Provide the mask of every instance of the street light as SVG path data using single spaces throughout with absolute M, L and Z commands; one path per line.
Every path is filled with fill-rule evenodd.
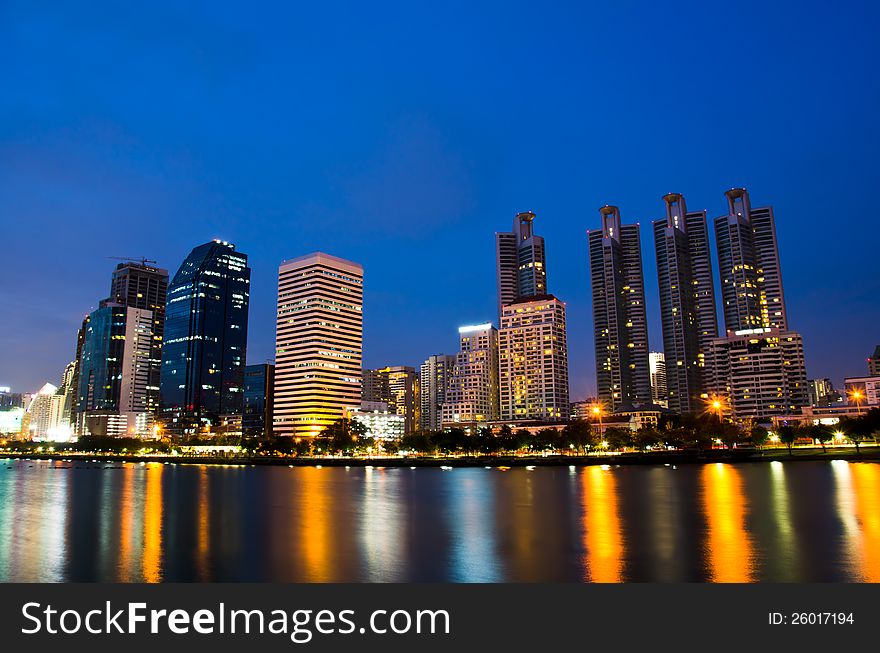
M 592 407 L 592 412 L 594 416 L 598 419 L 599 425 L 599 434 L 600 438 L 603 434 L 602 423 L 602 411 L 601 406 L 597 404 Z
M 856 403 L 857 407 L 857 414 L 861 417 L 861 402 L 865 395 L 858 389 L 854 389 L 850 394 L 850 398 Z
M 709 408 L 717 414 L 719 420 L 719 424 L 723 422 L 723 415 L 724 401 L 721 396 L 713 395 L 709 400 Z

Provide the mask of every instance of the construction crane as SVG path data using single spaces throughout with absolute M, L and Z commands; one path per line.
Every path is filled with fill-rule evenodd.
M 148 259 L 144 257 L 124 257 L 112 256 L 106 258 L 111 259 L 124 261 L 138 263 L 145 267 L 147 263 L 157 263 L 157 261 L 155 260 Z

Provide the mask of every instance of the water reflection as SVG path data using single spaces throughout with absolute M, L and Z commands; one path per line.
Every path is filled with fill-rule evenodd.
M 704 466 L 701 473 L 703 488 L 703 508 L 708 530 L 705 548 L 708 565 L 708 581 L 724 583 L 749 582 L 754 581 L 755 563 L 752 541 L 746 528 L 746 518 L 748 507 L 739 470 L 733 465 L 718 463 Z
M 388 471 L 383 468 L 368 467 L 364 471 L 361 518 L 358 529 L 358 534 L 364 559 L 365 579 L 370 582 L 392 582 L 405 580 L 399 569 L 401 558 L 399 549 L 405 540 L 404 524 L 407 517 L 404 504 L 400 500 L 399 491 L 400 477 L 399 470 Z
M 851 464 L 838 460 L 831 463 L 836 484 L 836 501 L 839 520 L 843 528 L 843 546 L 846 551 L 845 566 L 852 580 L 867 582 L 880 582 L 880 497 L 880 478 L 878 465 L 870 464 Z
M 880 465 L 872 463 L 789 463 L 663 467 L 487 470 L 280 468 L 0 461 L 0 581 L 296 581 L 303 582 L 390 581 L 517 582 L 524 581 L 663 582 L 843 581 L 880 582 Z
M 583 532 L 585 555 L 584 568 L 586 581 L 608 583 L 618 583 L 623 581 L 624 539 L 618 509 L 618 496 L 614 473 L 605 465 L 585 468 L 582 474 L 582 493 L 581 498 L 583 517 Z
M 145 493 L 143 528 L 143 581 L 150 583 L 156 583 L 162 580 L 161 558 L 162 554 L 162 521 L 163 513 L 162 476 L 165 465 L 158 463 L 151 463 L 146 466 L 145 479 Z
M 449 510 L 452 536 L 451 549 L 450 580 L 454 582 L 498 582 L 503 580 L 498 562 L 496 533 L 493 524 L 492 508 L 494 501 L 493 486 L 490 476 L 481 470 L 456 470 L 461 479 L 449 486 Z
M 210 542 L 211 515 L 210 494 L 210 477 L 207 466 L 201 466 L 199 470 L 198 511 L 198 529 L 196 562 L 199 580 L 204 581 L 210 580 L 209 572 L 211 551 Z

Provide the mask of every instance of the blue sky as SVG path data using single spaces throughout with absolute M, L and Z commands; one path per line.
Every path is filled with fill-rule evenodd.
M 2 2 L 0 6 L 0 225 L 3 236 L 3 280 L 0 284 L 0 383 L 26 392 L 58 378 L 73 353 L 76 327 L 108 290 L 113 256 L 147 256 L 174 271 L 192 247 L 215 237 L 235 242 L 253 267 L 248 360 L 259 363 L 273 357 L 275 280 L 279 261 L 320 249 L 365 265 L 365 365 L 418 364 L 429 354 L 456 351 L 458 325 L 496 319 L 493 232 L 508 229 L 517 211 L 533 210 L 548 245 L 548 289 L 568 303 L 572 398 L 582 398 L 595 389 L 586 230 L 598 226 L 598 206 L 617 203 L 626 222 L 641 222 L 652 349 L 661 345 L 651 220 L 661 216 L 664 192 L 684 192 L 689 207 L 721 215 L 727 187 L 747 186 L 755 205 L 774 204 L 791 326 L 804 334 L 809 375 L 840 379 L 865 372 L 864 359 L 880 341 L 876 227 L 880 99 L 878 9 L 874 3 L 513 3 L 245 3 L 53 4 Z

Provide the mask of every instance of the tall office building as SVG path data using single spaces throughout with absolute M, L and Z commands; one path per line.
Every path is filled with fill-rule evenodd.
M 503 306 L 524 297 L 547 294 L 546 265 L 544 239 L 534 234 L 533 225 L 535 214 L 531 212 L 522 212 L 516 215 L 512 232 L 496 232 L 496 254 L 499 312 L 500 317 Z
M 152 311 L 125 306 L 108 300 L 89 315 L 80 358 L 76 402 L 75 433 L 79 436 L 91 435 L 102 436 L 148 436 L 153 422 L 153 410 L 149 400 L 151 394 L 149 387 L 153 367 L 151 358 L 154 344 L 153 334 L 154 318 Z
M 836 392 L 830 379 L 825 378 L 819 379 L 809 379 L 807 382 L 807 388 L 809 405 L 817 407 L 830 406 L 834 402 L 840 400 L 840 395 Z
M 276 436 L 314 437 L 353 407 L 359 406 L 361 401 L 363 267 L 359 264 L 322 253 L 314 253 L 282 263 L 279 269 L 276 338 L 276 362 L 273 431 Z
M 215 240 L 194 248 L 176 273 L 168 289 L 162 351 L 161 394 L 161 414 L 164 428 L 169 434 L 177 436 L 193 434 L 202 429 L 208 430 L 219 425 L 221 416 L 242 414 L 243 378 L 247 342 L 250 274 L 246 255 L 236 251 L 234 244 Z
M 404 425 L 405 433 L 412 433 L 419 427 L 420 399 L 420 384 L 418 375 L 413 367 L 403 366 L 389 366 L 383 368 L 363 370 L 363 386 L 362 401 L 367 402 L 384 402 L 391 413 L 403 416 L 405 420 Z
M 663 196 L 666 212 L 665 218 L 654 222 L 654 236 L 656 253 L 664 351 L 666 366 L 666 396 L 662 397 L 663 404 L 677 414 L 703 410 L 707 389 L 704 372 L 706 355 L 710 341 L 718 336 L 714 287 L 706 215 L 706 211 L 688 212 L 684 197 L 676 192 Z
M 27 426 L 29 439 L 36 440 L 69 440 L 69 429 L 59 432 L 62 423 L 64 399 L 63 395 L 58 393 L 58 387 L 50 383 L 46 383 L 32 398 L 27 408 L 27 413 L 22 422 L 23 428 Z
M 440 430 L 442 426 L 442 406 L 447 400 L 447 394 L 455 363 L 455 355 L 431 355 L 420 367 L 420 429 L 425 430 Z
M 588 231 L 594 324 L 598 395 L 606 410 L 613 411 L 622 404 L 632 405 L 651 402 L 651 392 L 648 358 L 648 338 L 639 224 L 622 225 L 618 207 L 606 205 L 600 209 L 601 228 Z
M 649 352 L 649 369 L 652 397 L 652 402 L 668 409 L 667 369 L 665 360 L 665 356 L 663 352 Z
M 802 338 L 799 334 L 788 329 L 773 207 L 753 208 L 745 188 L 727 190 L 728 214 L 715 219 L 715 227 L 726 336 L 712 340 L 710 345 L 711 391 L 724 397 L 730 408 L 730 417 L 739 421 L 789 414 L 809 402 Z
M 774 328 L 786 331 L 788 326 L 781 275 L 773 207 L 752 208 L 746 188 L 727 190 L 728 214 L 715 219 L 715 226 L 725 326 L 727 333 L 756 328 Z
M 167 270 L 151 266 L 144 262 L 127 261 L 118 264 L 113 272 L 109 300 L 122 305 L 151 311 L 153 318 L 152 334 L 153 339 L 149 361 L 143 361 L 149 365 L 147 393 L 147 407 L 150 412 L 158 412 L 159 406 L 161 364 L 168 282 L 168 274 Z
M 247 365 L 244 370 L 244 385 L 242 419 L 242 433 L 245 437 L 256 438 L 272 437 L 273 402 L 275 365 L 270 364 Z
M 570 416 L 569 387 L 565 310 L 565 304 L 552 295 L 540 295 L 507 304 L 503 308 L 499 333 L 499 363 L 500 417 L 506 420 L 567 421 Z
M 499 415 L 499 400 L 498 331 L 491 323 L 459 327 L 460 350 L 457 355 L 454 369 L 447 393 L 447 400 L 442 406 L 441 420 L 443 425 L 448 425 L 465 423 L 476 424 L 498 419 Z
M 867 359 L 868 367 L 868 372 L 869 376 L 880 376 L 880 345 L 877 345 L 872 355 Z
M 744 422 L 751 420 L 766 421 L 772 416 L 791 414 L 808 404 L 808 392 L 802 339 L 798 333 L 772 328 L 759 328 L 752 330 L 741 330 L 735 335 L 713 340 L 708 353 L 708 364 L 713 376 L 712 390 L 726 399 L 723 403 L 727 416 L 737 421 Z
M 78 378 L 78 361 L 74 360 L 69 363 L 65 368 L 62 378 L 62 383 L 58 391 L 64 396 L 61 423 L 68 426 L 72 431 L 75 427 L 75 413 L 76 409 L 78 388 L 74 383 Z M 70 419 L 73 415 L 74 419 Z

